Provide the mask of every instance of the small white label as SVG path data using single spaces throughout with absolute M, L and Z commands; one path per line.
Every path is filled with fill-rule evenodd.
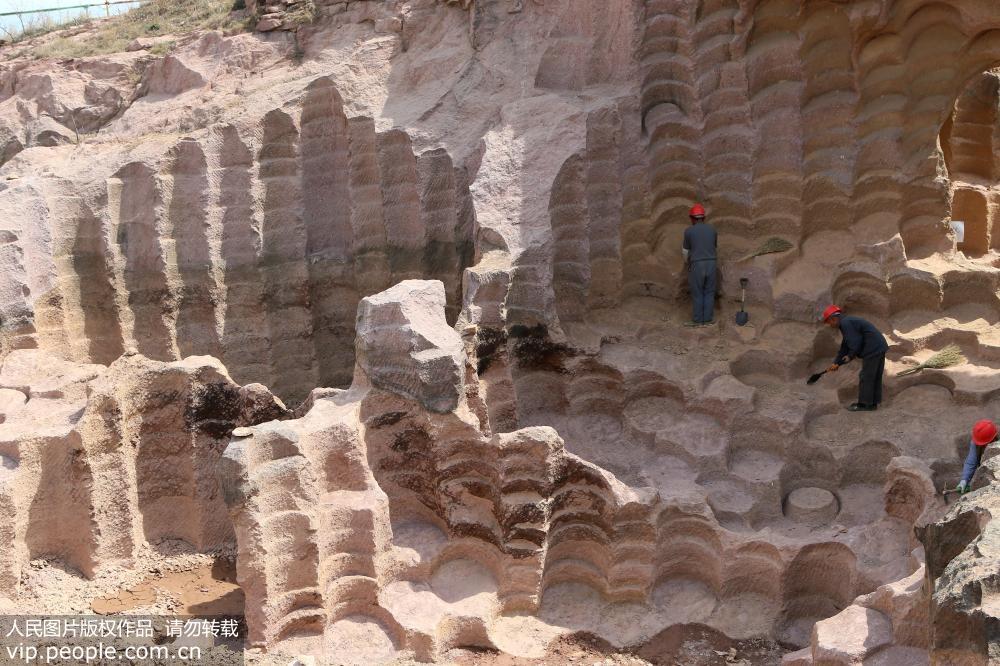
M 949 223 L 955 235 L 957 243 L 964 243 L 964 221 L 954 221 L 954 220 Z

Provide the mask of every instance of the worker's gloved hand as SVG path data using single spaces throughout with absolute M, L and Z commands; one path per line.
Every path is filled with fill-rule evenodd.
M 835 372 L 839 369 L 839 365 L 835 363 L 836 364 L 832 364 L 827 368 L 827 372 Z
M 959 494 L 963 494 L 969 491 L 970 487 L 968 482 L 963 480 L 957 485 L 956 490 Z

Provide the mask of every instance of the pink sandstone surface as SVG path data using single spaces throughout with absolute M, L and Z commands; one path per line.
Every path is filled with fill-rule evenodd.
M 201 575 L 246 614 L 248 658 L 253 662 L 534 664 L 605 658 L 609 663 L 953 665 L 1000 663 L 996 458 L 988 454 L 969 495 L 949 505 L 939 491 L 956 483 L 971 424 L 1000 407 L 1000 11 L 993 0 L 316 0 L 313 22 L 292 21 L 298 2 L 248 3 L 256 31 L 183 35 L 164 57 L 137 43 L 125 53 L 57 61 L 33 59 L 9 45 L 0 76 L 0 612 L 175 612 L 219 602 L 191 596 Z M 815 319 L 829 301 L 876 322 L 889 341 L 885 403 L 877 413 L 848 414 L 857 383 L 851 367 L 807 387 L 804 378 L 828 365 L 840 341 Z M 720 237 L 718 324 L 691 330 L 680 240 L 692 202 L 703 201 Z M 898 373 L 954 342 L 968 362 L 900 377 Z M 740 278 L 748 278 L 749 326 L 734 325 Z M 788 251 L 749 256 L 774 236 L 790 243 Z M 960 243 L 949 222 L 965 223 Z

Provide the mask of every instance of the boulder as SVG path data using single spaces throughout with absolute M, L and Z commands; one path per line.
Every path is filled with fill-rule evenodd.
M 917 530 L 918 537 L 924 545 L 927 561 L 927 580 L 932 589 L 930 609 L 930 650 L 932 662 L 938 664 L 983 664 L 1000 662 L 1000 594 L 998 590 L 997 563 L 1000 559 L 1000 524 L 992 517 L 1000 514 L 1000 485 L 991 484 L 961 498 L 943 518 Z M 994 459 L 985 464 L 997 465 L 1000 461 Z
M 282 14 L 269 14 L 264 16 L 261 20 L 257 22 L 255 29 L 259 32 L 266 32 L 275 30 L 282 26 L 283 23 Z
M 454 410 L 458 404 L 463 388 L 464 350 L 461 337 L 445 320 L 445 290 L 441 281 L 406 280 L 389 289 L 363 299 L 358 307 L 356 349 L 357 365 L 374 387 L 417 401 L 430 411 L 444 413 Z
M 892 642 L 892 627 L 889 618 L 875 610 L 855 605 L 851 605 L 839 614 L 827 619 L 816 623 L 813 629 L 812 642 L 812 653 L 814 666 L 829 666 L 853 664 L 860 664 L 869 655 Z

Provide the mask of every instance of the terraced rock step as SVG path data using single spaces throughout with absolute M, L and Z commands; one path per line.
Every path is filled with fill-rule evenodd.
M 81 611 L 136 600 L 135 612 L 166 613 L 182 602 L 145 581 L 163 564 L 181 576 L 234 558 L 253 662 L 366 664 L 402 661 L 496 664 L 566 663 L 599 654 L 617 663 L 915 664 L 992 662 L 997 599 L 989 579 L 996 459 L 988 452 L 969 493 L 949 506 L 939 491 L 956 483 L 971 424 L 1000 406 L 1000 251 L 998 178 L 1000 19 L 994 0 L 754 0 L 317 0 L 218 7 L 217 31 L 140 40 L 126 53 L 92 56 L 125 26 L 111 20 L 1 47 L 0 98 L 0 531 L 0 612 Z M 841 340 L 816 317 L 829 302 L 873 321 L 889 339 L 884 401 L 877 412 L 856 414 L 842 408 L 857 399 L 856 363 L 807 386 L 805 378 L 829 365 Z M 719 231 L 717 300 L 713 325 L 692 328 L 681 238 L 696 200 Z M 901 374 L 951 343 L 963 349 L 962 365 Z M 749 323 L 733 323 L 743 280 Z M 775 238 L 789 249 L 757 256 Z

